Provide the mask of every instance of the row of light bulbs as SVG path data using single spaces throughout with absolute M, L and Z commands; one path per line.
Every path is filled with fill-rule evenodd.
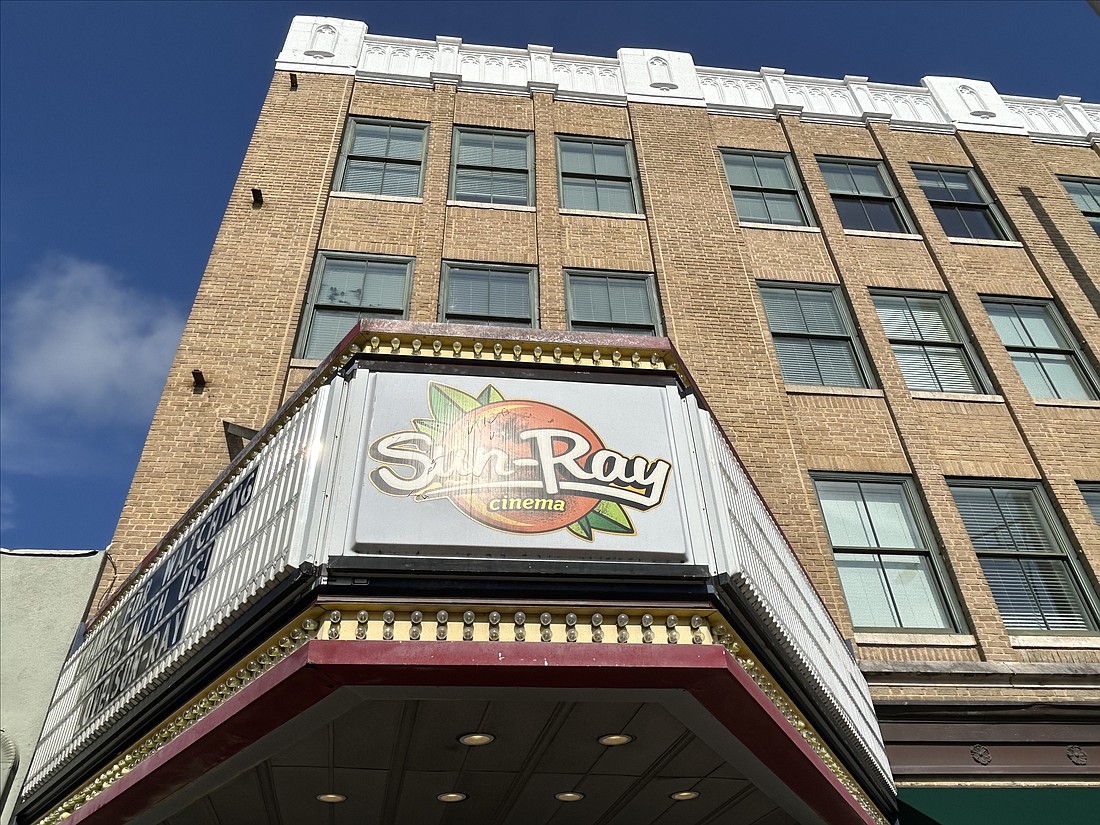
M 476 732 L 463 735 L 457 738 L 461 744 L 472 747 L 488 745 L 496 739 L 494 735 L 482 732 Z M 609 747 L 627 745 L 634 741 L 635 736 L 623 733 L 601 735 L 597 741 L 602 745 Z M 438 794 L 436 798 L 442 803 L 457 803 L 467 799 L 469 795 L 456 791 Z M 555 798 L 562 802 L 576 802 L 585 799 L 585 794 L 578 791 L 564 791 L 555 794 Z M 676 801 L 685 801 L 697 798 L 700 792 L 692 790 L 684 790 L 670 794 L 669 798 Z M 319 801 L 329 803 L 338 803 L 346 801 L 346 795 L 334 793 L 321 793 L 316 797 Z

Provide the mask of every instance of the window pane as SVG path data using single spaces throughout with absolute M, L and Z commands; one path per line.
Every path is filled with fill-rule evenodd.
M 736 215 L 743 222 L 750 222 L 767 223 L 772 222 L 765 202 L 763 193 L 757 192 L 747 192 L 735 191 L 733 195 Z
M 904 296 L 873 295 L 873 301 L 887 336 L 893 338 L 920 339 L 921 337 L 917 326 L 917 322 Z
M 489 282 L 489 311 L 492 316 L 514 319 L 529 320 L 531 315 L 530 286 L 530 276 L 526 273 L 492 272 Z
M 985 306 L 993 324 L 1004 344 L 1008 346 L 1026 346 L 1030 344 L 1023 325 L 1015 313 L 1013 305 L 1001 303 L 986 303 Z
M 834 203 L 843 228 L 853 230 L 870 231 L 874 229 L 861 201 L 847 198 L 834 198 Z
M 892 598 L 902 627 L 919 628 L 953 629 L 953 625 L 942 599 L 929 558 L 921 555 L 884 555 L 880 557 Z
M 987 208 L 964 207 L 959 209 L 959 213 L 967 228 L 969 237 L 977 239 L 998 240 L 1002 238 L 1002 234 Z
M 766 193 L 765 197 L 770 220 L 771 223 L 787 225 L 805 225 L 806 223 L 798 197 L 794 194 L 782 193 Z
M 852 481 L 838 481 L 819 479 L 815 482 L 831 544 L 835 547 L 876 547 L 870 517 L 863 502 L 859 483 Z
M 498 167 L 514 169 L 526 169 L 528 165 L 527 154 L 528 140 L 525 136 L 505 135 L 494 135 L 493 140 L 493 164 Z
M 860 486 L 870 517 L 876 539 L 876 546 L 886 548 L 919 548 L 923 545 L 913 519 L 903 486 L 899 484 L 861 482 Z
M 967 173 L 943 170 L 941 174 L 948 194 L 951 199 L 958 202 L 980 204 L 984 202 L 978 193 Z
M 309 337 L 302 357 L 313 359 L 320 359 L 329 355 L 332 350 L 352 328 L 360 317 L 360 313 L 355 310 L 347 311 L 320 309 L 315 311 L 310 327 Z
M 1097 187 L 1097 192 L 1091 192 L 1089 187 L 1082 181 L 1063 181 L 1064 186 L 1079 209 L 1084 212 L 1095 212 L 1100 211 L 1100 187 Z
M 981 564 L 1007 629 L 1037 629 L 1062 630 L 1089 629 L 1093 626 L 1076 590 L 1064 559 L 1049 559 L 981 557 Z
M 761 288 L 761 294 L 767 319 L 771 330 L 775 332 L 807 332 L 806 325 L 800 306 L 798 291 L 794 289 L 772 288 Z
M 592 147 L 595 165 L 595 173 L 599 175 L 629 177 L 630 175 L 625 146 L 616 144 L 594 143 Z
M 1072 355 L 1064 354 L 1038 353 L 1036 356 L 1056 397 L 1063 399 L 1089 400 L 1095 397 L 1081 372 L 1076 360 Z
M 849 170 L 855 183 L 857 193 L 864 195 L 874 195 L 889 196 L 890 194 L 883 180 L 878 167 L 869 165 L 851 164 Z
M 468 132 L 460 132 L 457 161 L 458 165 L 493 166 L 493 135 Z
M 1029 352 L 1012 352 L 1011 358 L 1019 373 L 1022 380 L 1032 396 L 1036 398 L 1058 398 L 1057 393 L 1049 381 L 1046 373 L 1041 366 L 1038 354 Z
M 632 213 L 636 211 L 632 185 L 629 181 L 612 181 L 598 180 L 596 182 L 598 205 L 599 212 Z
M 783 158 L 763 156 L 757 156 L 755 160 L 762 186 L 775 189 L 794 189 L 787 165 Z
M 761 185 L 754 161 L 752 156 L 743 155 L 725 154 L 723 158 L 725 165 L 728 182 L 732 186 L 756 188 Z
M 562 172 L 592 175 L 596 172 L 593 156 L 592 144 L 570 141 L 560 141 L 561 164 Z
M 447 289 L 448 295 L 448 314 L 490 316 L 489 292 L 489 274 L 482 271 L 453 268 L 449 270 Z
M 975 393 L 983 391 L 981 386 L 972 370 L 964 350 L 960 348 L 936 347 L 926 347 L 926 353 L 940 386 L 940 391 L 947 392 Z
M 1047 307 L 1043 305 L 1033 305 L 1021 304 L 1015 306 L 1016 313 L 1020 318 L 1032 345 L 1039 347 L 1062 348 L 1068 348 L 1068 343 L 1051 319 Z
M 384 163 L 376 161 L 366 161 L 349 159 L 346 163 L 343 182 L 341 188 L 344 191 L 374 194 L 381 194 Z
M 387 151 L 389 127 L 381 124 L 355 123 L 354 132 L 350 154 L 382 158 L 387 156 Z
M 777 355 L 785 383 L 792 384 L 821 385 L 825 383 L 818 368 L 811 343 L 808 339 L 790 338 L 776 338 L 774 342 Z
M 879 232 L 905 232 L 906 228 L 902 224 L 900 217 L 892 200 L 864 200 L 863 205 L 873 230 Z
M 876 554 L 856 554 L 836 553 L 836 562 L 853 625 L 857 627 L 876 628 L 900 627 L 899 621 L 892 607 L 885 576 Z
M 967 238 L 972 236 L 957 207 L 952 205 L 934 204 L 933 209 L 946 235 L 955 238 Z
M 385 163 L 381 194 L 414 197 L 419 194 L 420 169 L 419 165 Z
M 492 202 L 519 205 L 528 205 L 528 174 L 524 172 L 516 172 L 496 171 L 491 174 Z
M 563 200 L 562 207 L 566 209 L 597 211 L 599 207 L 599 201 L 597 197 L 596 182 L 591 180 L 568 178 L 562 180 L 562 194 Z
M 865 387 L 866 385 L 851 343 L 845 340 L 837 340 L 817 339 L 812 342 L 813 350 L 823 385 L 830 386 Z
M 947 322 L 943 303 L 941 299 L 910 296 L 905 299 L 915 325 L 919 331 L 919 338 L 926 341 L 933 341 L 954 342 L 956 339 Z
M 920 345 L 893 344 L 892 348 L 906 381 L 907 386 L 912 390 L 937 392 L 943 391 L 925 347 Z
M 472 170 L 457 170 L 455 181 L 455 199 L 487 203 L 492 201 L 493 181 L 493 173 L 488 171 Z
M 344 305 L 357 307 L 362 304 L 364 279 L 366 265 L 364 261 L 355 261 L 335 259 L 328 259 L 324 262 L 321 282 L 316 299 L 317 303 Z
M 830 193 L 858 193 L 858 189 L 849 171 L 848 165 L 843 163 L 821 162 L 820 164 L 824 178 Z
M 825 334 L 845 334 L 846 330 L 838 310 L 833 292 L 822 290 L 795 290 L 805 323 L 805 327 L 810 333 Z
M 405 302 L 405 292 L 408 268 L 406 264 L 394 262 L 371 261 L 366 264 L 366 279 L 362 306 L 369 308 L 383 308 L 403 310 Z
M 650 309 L 648 287 L 646 282 L 638 279 L 616 278 L 609 278 L 607 282 L 612 320 L 616 323 L 639 324 L 652 324 Z
M 1081 484 L 1081 493 L 1095 521 L 1100 525 L 1100 485 L 1091 485 L 1086 486 Z
M 600 278 L 577 276 L 571 276 L 570 281 L 571 308 L 574 319 L 593 322 L 611 322 L 611 308 L 606 279 Z
M 419 161 L 422 156 L 422 141 L 424 134 L 424 129 L 390 126 L 390 132 L 388 150 L 388 157 L 398 159 L 414 160 Z
M 914 173 L 922 190 L 930 201 L 935 200 L 951 200 L 951 197 L 946 186 L 937 170 L 921 169 L 915 169 Z

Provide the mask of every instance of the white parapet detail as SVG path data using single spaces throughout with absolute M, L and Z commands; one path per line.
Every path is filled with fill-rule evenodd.
M 1025 135 L 1038 142 L 1087 146 L 1100 144 L 1100 105 L 1067 96 L 1046 100 L 1001 95 L 987 80 L 928 76 L 916 87 L 869 82 L 867 77 L 823 78 L 786 75 L 782 69 L 764 68 L 758 71 L 697 67 L 689 53 L 662 50 L 622 48 L 614 58 L 555 53 L 550 46 L 529 45 L 524 49 L 465 44 L 455 36 L 423 40 L 369 34 L 365 23 L 332 18 L 297 16 L 275 65 L 278 70 L 349 74 L 362 81 L 426 86 L 451 82 L 463 90 L 522 95 L 537 91 L 553 93 L 557 99 L 622 106 L 629 102 L 701 107 L 717 113 L 770 118 L 796 113 L 805 121 L 859 126 L 873 120 L 887 121 L 896 129 L 931 132 L 977 131 Z

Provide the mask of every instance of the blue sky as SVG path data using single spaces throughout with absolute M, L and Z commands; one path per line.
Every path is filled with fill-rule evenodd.
M 1100 102 L 1100 19 L 1084 2 L 677 2 L 248 2 L 1 2 L 0 7 L 0 397 L 0 543 L 7 547 L 100 548 L 108 544 L 159 393 L 292 15 L 307 14 L 365 20 L 373 33 L 425 38 L 445 33 L 471 43 L 516 46 L 539 43 L 563 52 L 611 56 L 623 45 L 691 52 L 697 65 L 747 69 L 782 67 L 790 73 L 835 77 L 865 75 L 876 81 L 916 85 L 924 74 L 988 79 L 1001 93 L 1052 98 L 1062 93 Z

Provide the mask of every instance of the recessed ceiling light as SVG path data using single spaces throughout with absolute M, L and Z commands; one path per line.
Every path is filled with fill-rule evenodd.
M 477 732 L 479 733 L 469 733 L 458 737 L 458 741 L 462 744 L 469 746 L 480 746 L 489 744 L 495 740 L 495 736 L 491 734 Z
M 670 798 L 677 801 L 684 801 L 694 799 L 700 795 L 699 792 L 689 790 L 687 791 L 682 791 L 670 794 Z
M 438 795 L 437 798 L 440 802 L 451 803 L 460 802 L 467 799 L 467 795 L 460 792 L 446 792 Z
M 556 799 L 563 802 L 574 802 L 582 800 L 586 796 L 582 793 L 573 791 L 575 792 L 561 792 L 554 795 Z
M 629 744 L 634 741 L 634 736 L 627 734 L 619 733 L 621 734 L 609 734 L 599 737 L 598 742 L 603 745 L 608 746 L 616 746 Z
M 317 800 L 327 803 L 340 803 L 346 801 L 347 797 L 345 795 L 337 793 L 323 793 L 316 796 Z

